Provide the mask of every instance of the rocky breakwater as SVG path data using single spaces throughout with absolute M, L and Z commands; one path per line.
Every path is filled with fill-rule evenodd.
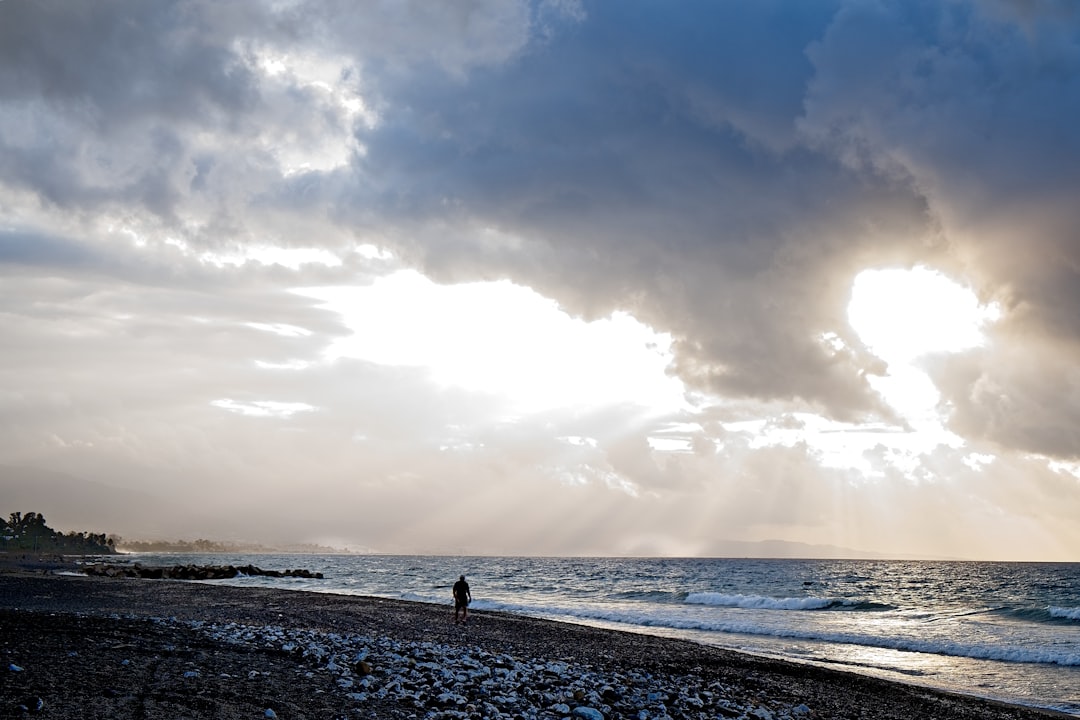
M 168 566 L 145 566 L 138 563 L 127 565 L 104 563 L 98 563 L 82 567 L 81 571 L 86 575 L 99 577 L 192 580 L 208 580 L 229 579 L 241 576 L 256 576 L 282 578 L 323 579 L 323 574 L 303 569 L 265 570 L 253 565 L 236 566 L 232 565 L 196 565 L 192 564 Z

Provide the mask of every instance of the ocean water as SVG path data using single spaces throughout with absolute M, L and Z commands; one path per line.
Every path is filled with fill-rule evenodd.
M 473 596 L 472 610 L 498 610 L 564 621 L 667 636 L 1023 704 L 1055 709 L 1080 716 L 1080 564 L 961 562 L 714 559 L 532 558 L 350 555 L 132 555 L 127 560 L 151 564 L 252 564 L 265 569 L 301 568 L 324 573 L 325 580 L 243 577 L 215 583 L 377 596 L 443 604 L 449 607 L 452 585 L 460 573 L 468 576 Z

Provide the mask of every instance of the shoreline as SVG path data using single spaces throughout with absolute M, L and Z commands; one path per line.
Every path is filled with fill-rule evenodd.
M 1023 720 L 1076 717 L 1063 713 L 927 688 L 819 666 L 750 655 L 682 640 L 487 611 L 474 611 L 467 626 L 454 625 L 451 607 L 391 599 L 265 588 L 244 588 L 164 580 L 89 578 L 53 574 L 55 567 L 0 573 L 0 672 L 12 664 L 24 670 L 8 673 L 0 698 L 0 715 L 41 699 L 45 707 L 78 709 L 83 717 L 237 717 L 272 709 L 278 717 L 598 717 L 683 717 L 770 719 L 823 718 L 890 720 L 969 718 Z

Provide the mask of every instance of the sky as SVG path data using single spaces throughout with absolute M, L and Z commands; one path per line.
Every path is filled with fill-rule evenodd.
M 1080 84 L 1080 8 L 1070 0 L 602 0 L 305 1 L 0 0 L 0 506 L 43 513 L 52 525 L 142 538 L 324 543 L 353 550 L 398 553 L 717 556 L 739 543 L 785 541 L 887 556 L 1080 561 Z

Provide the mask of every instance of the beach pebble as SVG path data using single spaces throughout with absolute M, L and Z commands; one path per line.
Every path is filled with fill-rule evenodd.
M 267 708 L 264 713 L 264 717 L 269 719 L 273 719 L 278 717 L 276 713 L 273 709 Z
M 462 706 L 466 704 L 467 700 L 462 696 L 447 692 L 439 695 L 436 699 L 439 704 L 446 706 L 453 705 Z
M 704 703 L 700 698 L 692 696 L 683 696 L 679 698 L 680 704 L 687 706 L 695 710 L 700 710 L 704 708 Z
M 21 672 L 25 669 L 13 663 L 9 665 L 9 671 L 14 672 Z
M 418 717 L 452 720 L 482 717 L 503 720 L 544 717 L 589 720 L 624 717 L 640 720 L 669 720 L 673 718 L 742 718 L 746 720 L 792 720 L 813 715 L 806 706 L 772 705 L 766 700 L 748 704 L 734 689 L 698 673 L 673 674 L 636 671 L 606 672 L 587 663 L 518 658 L 473 647 L 316 631 L 307 629 L 248 626 L 232 623 L 218 625 L 190 625 L 214 641 L 279 651 L 291 647 L 296 658 L 307 666 L 304 678 L 327 673 L 344 697 L 358 703 L 370 700 L 395 702 L 416 708 Z M 248 677 L 260 676 L 255 670 Z

